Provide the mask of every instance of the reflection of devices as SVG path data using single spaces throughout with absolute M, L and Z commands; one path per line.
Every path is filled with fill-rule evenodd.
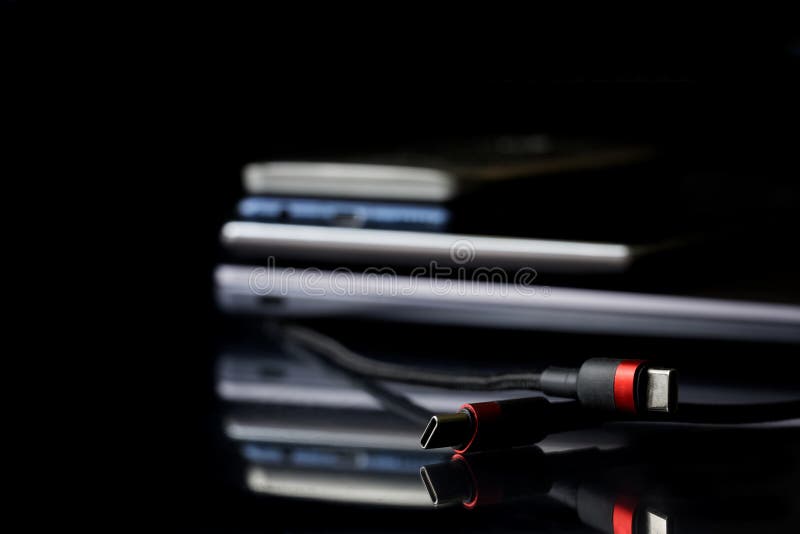
M 451 214 L 445 207 L 435 205 L 323 199 L 268 197 L 253 196 L 241 200 L 237 206 L 237 216 L 243 220 L 261 222 L 380 229 L 424 231 L 445 231 Z
M 419 483 L 418 472 L 420 463 L 432 461 L 431 455 L 418 451 L 379 450 L 355 448 L 330 448 L 288 447 L 284 445 L 246 443 L 242 449 L 242 454 L 249 463 L 246 476 L 247 485 L 251 491 L 273 495 L 339 502 L 382 505 L 426 507 L 428 503 L 425 491 Z
M 257 409 L 235 411 L 225 420 L 225 433 L 229 438 L 240 441 L 251 441 L 290 445 L 344 447 L 353 447 L 367 449 L 387 449 L 411 451 L 419 451 L 419 432 L 416 426 L 401 419 L 389 416 L 382 412 L 353 410 L 336 410 L 321 408 L 302 408 L 283 406 L 262 406 Z
M 382 411 L 381 403 L 366 390 L 353 386 L 352 380 L 330 368 L 310 361 L 299 361 L 279 352 L 266 352 L 262 350 L 251 352 L 232 352 L 221 357 L 217 368 L 216 387 L 219 397 L 226 401 L 244 403 L 258 403 L 287 406 L 323 407 L 333 409 Z M 474 402 L 517 397 L 525 393 L 518 391 L 495 392 L 462 390 L 456 391 L 404 384 L 385 385 L 431 413 L 449 410 L 469 400 Z
M 216 287 L 218 304 L 226 311 L 281 316 L 321 316 L 332 315 L 431 323 L 443 323 L 491 327 L 613 334 L 786 342 L 800 342 L 800 307 L 788 305 L 554 287 L 510 285 L 483 281 L 439 280 L 424 277 L 386 276 L 285 269 L 268 269 L 251 266 L 222 265 L 216 269 Z
M 248 488 L 255 492 L 284 497 L 303 498 L 336 502 L 391 506 L 400 506 L 423 507 L 429 506 L 429 502 L 425 489 L 421 486 L 417 475 L 412 473 L 390 473 L 346 472 L 318 469 L 301 469 L 282 467 L 265 467 L 252 465 L 247 468 L 246 480 Z
M 422 451 L 379 450 L 356 448 L 344 448 L 289 446 L 267 443 L 250 443 L 243 444 L 241 451 L 243 457 L 249 462 L 263 466 L 324 469 L 344 471 L 402 473 L 417 473 L 421 463 L 429 462 L 433 459 L 429 453 Z M 440 460 L 446 460 L 443 455 Z
M 227 223 L 222 230 L 221 239 L 224 246 L 233 252 L 245 256 L 302 258 L 317 261 L 346 261 L 380 265 L 410 265 L 428 267 L 432 261 L 441 266 L 480 268 L 528 268 L 540 271 L 575 272 L 621 272 L 627 268 L 638 252 L 628 245 L 586 242 L 512 238 L 357 228 L 344 228 L 236 221 Z

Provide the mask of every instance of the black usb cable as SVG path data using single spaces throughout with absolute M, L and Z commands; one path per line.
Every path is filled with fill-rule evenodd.
M 541 371 L 490 375 L 459 375 L 377 361 L 353 352 L 336 341 L 316 331 L 291 324 L 283 330 L 286 338 L 302 345 L 351 373 L 373 379 L 402 382 L 450 389 L 495 390 L 525 389 L 542 392 L 546 395 L 575 400 L 553 401 L 541 396 L 499 401 L 463 404 L 456 413 L 432 415 L 422 434 L 420 444 L 426 449 L 450 446 L 459 452 L 495 449 L 535 443 L 552 433 L 589 427 L 613 420 L 640 420 L 711 424 L 731 424 L 786 420 L 800 417 L 800 400 L 779 403 L 748 405 L 698 405 L 678 402 L 677 370 L 654 366 L 643 360 L 600 358 L 587 359 L 578 369 L 550 366 Z

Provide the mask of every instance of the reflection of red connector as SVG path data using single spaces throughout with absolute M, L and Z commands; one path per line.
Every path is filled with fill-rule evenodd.
M 634 525 L 635 514 L 638 503 L 635 499 L 623 496 L 617 499 L 613 508 L 612 516 L 613 534 L 634 534 Z
M 585 473 L 593 468 L 615 462 L 614 456 L 609 456 L 597 450 L 583 450 L 546 454 L 539 447 L 524 447 L 511 450 L 461 455 L 455 453 L 449 461 L 420 467 L 420 476 L 435 506 L 461 505 L 469 510 L 524 499 L 549 497 L 574 509 L 582 522 L 600 532 L 611 534 L 632 534 L 648 532 L 669 532 L 669 517 L 654 510 L 629 490 L 622 490 L 615 484 L 609 485 L 600 478 L 590 476 L 584 481 Z
M 563 453 L 556 458 L 548 457 L 539 447 L 524 447 L 509 451 L 480 453 L 463 455 L 456 452 L 447 462 L 427 465 L 420 468 L 420 475 L 423 483 L 428 491 L 434 505 L 441 506 L 459 504 L 469 509 L 477 508 L 516 499 L 545 495 L 551 488 L 550 470 L 554 468 L 560 470 L 563 461 L 569 464 L 583 461 L 587 455 L 586 451 Z M 594 458 L 596 450 L 590 454 Z
M 671 531 L 671 521 L 669 516 L 652 508 L 629 493 L 622 493 L 598 483 L 587 483 L 579 486 L 574 504 L 579 517 L 584 524 L 588 525 L 601 532 L 612 534 L 630 534 Z
M 493 485 L 482 488 L 479 480 L 475 475 L 468 461 L 461 454 L 457 453 L 452 456 L 451 461 L 460 463 L 464 466 L 472 481 L 472 490 L 470 498 L 462 503 L 465 508 L 470 509 L 480 506 L 495 504 L 499 503 L 503 501 L 502 485 Z

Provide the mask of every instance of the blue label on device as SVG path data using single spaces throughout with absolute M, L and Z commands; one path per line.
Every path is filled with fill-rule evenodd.
M 445 231 L 450 218 L 450 212 L 442 206 L 418 204 L 384 203 L 338 200 L 262 197 L 247 197 L 238 203 L 238 215 L 241 219 L 265 222 L 282 222 L 292 224 L 304 224 L 364 228 L 427 231 Z

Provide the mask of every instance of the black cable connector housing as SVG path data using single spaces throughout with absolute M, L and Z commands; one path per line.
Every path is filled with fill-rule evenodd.
M 552 433 L 583 428 L 600 422 L 590 411 L 584 410 L 578 402 L 571 401 L 561 402 L 552 402 L 543 397 L 531 397 L 510 400 L 464 404 L 456 414 L 434 415 L 421 435 L 420 445 L 426 449 L 450 446 L 460 453 L 506 448 L 535 443 Z

